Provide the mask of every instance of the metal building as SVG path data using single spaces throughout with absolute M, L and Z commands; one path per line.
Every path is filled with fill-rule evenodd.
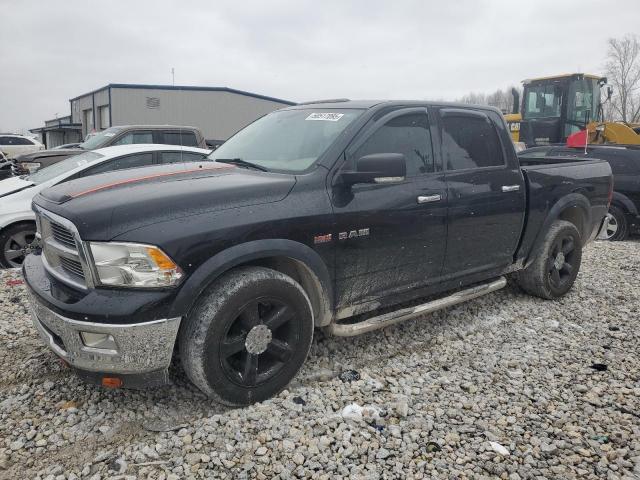
M 29 130 L 31 132 L 38 135 L 41 142 L 48 148 L 70 143 L 82 142 L 81 128 L 81 124 L 75 124 L 71 122 L 71 115 L 45 121 L 45 126 Z
M 160 125 L 165 124 L 194 126 L 200 128 L 207 140 L 225 140 L 238 130 L 263 115 L 277 109 L 295 104 L 289 101 L 224 87 L 171 86 L 157 85 L 122 84 L 110 84 L 70 100 L 72 124 L 80 124 L 83 138 L 88 133 L 105 129 L 111 126 L 134 124 L 145 124 Z
M 294 102 L 225 87 L 178 86 L 130 84 L 109 84 L 96 90 L 70 99 L 71 116 L 45 121 L 45 126 L 29 130 L 38 135 L 47 148 L 82 141 L 90 132 L 103 130 L 111 126 L 126 125 L 186 125 L 200 128 L 205 138 L 212 141 L 224 141 L 241 128 L 267 113 L 294 104 Z

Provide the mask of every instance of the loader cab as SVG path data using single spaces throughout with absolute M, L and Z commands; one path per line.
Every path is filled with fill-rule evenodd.
M 555 144 L 564 143 L 569 135 L 585 129 L 588 123 L 598 118 L 601 109 L 600 88 L 607 80 L 597 76 L 584 74 L 571 74 L 562 76 L 525 80 L 522 104 L 522 118 L 520 136 L 520 140 L 528 146 Z

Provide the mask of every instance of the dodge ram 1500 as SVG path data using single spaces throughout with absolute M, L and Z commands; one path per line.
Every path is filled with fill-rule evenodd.
M 169 364 L 178 357 L 191 381 L 210 397 L 229 405 L 244 405 L 271 397 L 286 386 L 305 361 L 315 327 L 336 335 L 355 335 L 502 289 L 509 275 L 526 292 L 549 300 L 563 296 L 572 286 L 580 267 L 582 247 L 597 235 L 612 196 L 611 167 L 601 160 L 540 162 L 531 157 L 521 166 L 500 111 L 493 108 L 413 101 L 336 101 L 307 103 L 270 113 L 240 131 L 209 156 L 216 162 L 133 169 L 74 180 L 43 191 L 34 200 L 42 252 L 29 255 L 23 264 L 35 325 L 50 348 L 87 379 L 109 386 L 139 387 L 167 382 Z

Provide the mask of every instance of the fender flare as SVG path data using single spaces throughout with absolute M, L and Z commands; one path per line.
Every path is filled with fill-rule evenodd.
M 633 215 L 638 216 L 638 209 L 630 198 L 623 194 L 619 192 L 614 191 L 611 204 L 618 204 L 622 206 L 626 209 L 626 213 Z
M 218 253 L 206 261 L 189 276 L 181 287 L 173 302 L 170 317 L 183 316 L 187 314 L 196 300 L 208 286 L 223 274 L 236 266 L 256 260 L 272 257 L 285 257 L 298 261 L 308 269 L 316 278 L 319 284 L 321 300 L 318 305 L 321 311 L 315 321 L 317 326 L 327 324 L 333 316 L 334 301 L 332 283 L 328 268 L 318 253 L 306 245 L 295 241 L 284 239 L 267 239 L 247 242 L 226 249 Z
M 571 208 L 576 208 L 581 212 L 583 221 L 583 231 L 579 232 L 582 238 L 588 238 L 588 232 L 592 224 L 592 220 L 591 205 L 588 199 L 584 195 L 574 192 L 560 198 L 552 207 L 549 211 L 535 239 L 526 263 L 528 265 L 537 254 L 544 241 L 545 237 L 553 222 L 557 220 L 564 211 Z

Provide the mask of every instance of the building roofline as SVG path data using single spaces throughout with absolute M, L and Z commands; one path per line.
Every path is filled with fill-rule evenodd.
M 51 119 L 45 120 L 45 122 L 59 121 L 63 119 L 67 118 L 71 119 L 71 115 L 66 115 L 64 116 Z
M 226 87 L 212 87 L 194 86 L 172 85 L 135 84 L 111 83 L 105 86 L 78 96 L 70 99 L 71 102 L 80 98 L 95 94 L 108 89 L 124 88 L 131 89 L 176 90 L 193 91 L 213 91 L 233 93 L 254 98 L 280 103 L 287 105 L 296 105 L 295 102 L 245 91 Z

